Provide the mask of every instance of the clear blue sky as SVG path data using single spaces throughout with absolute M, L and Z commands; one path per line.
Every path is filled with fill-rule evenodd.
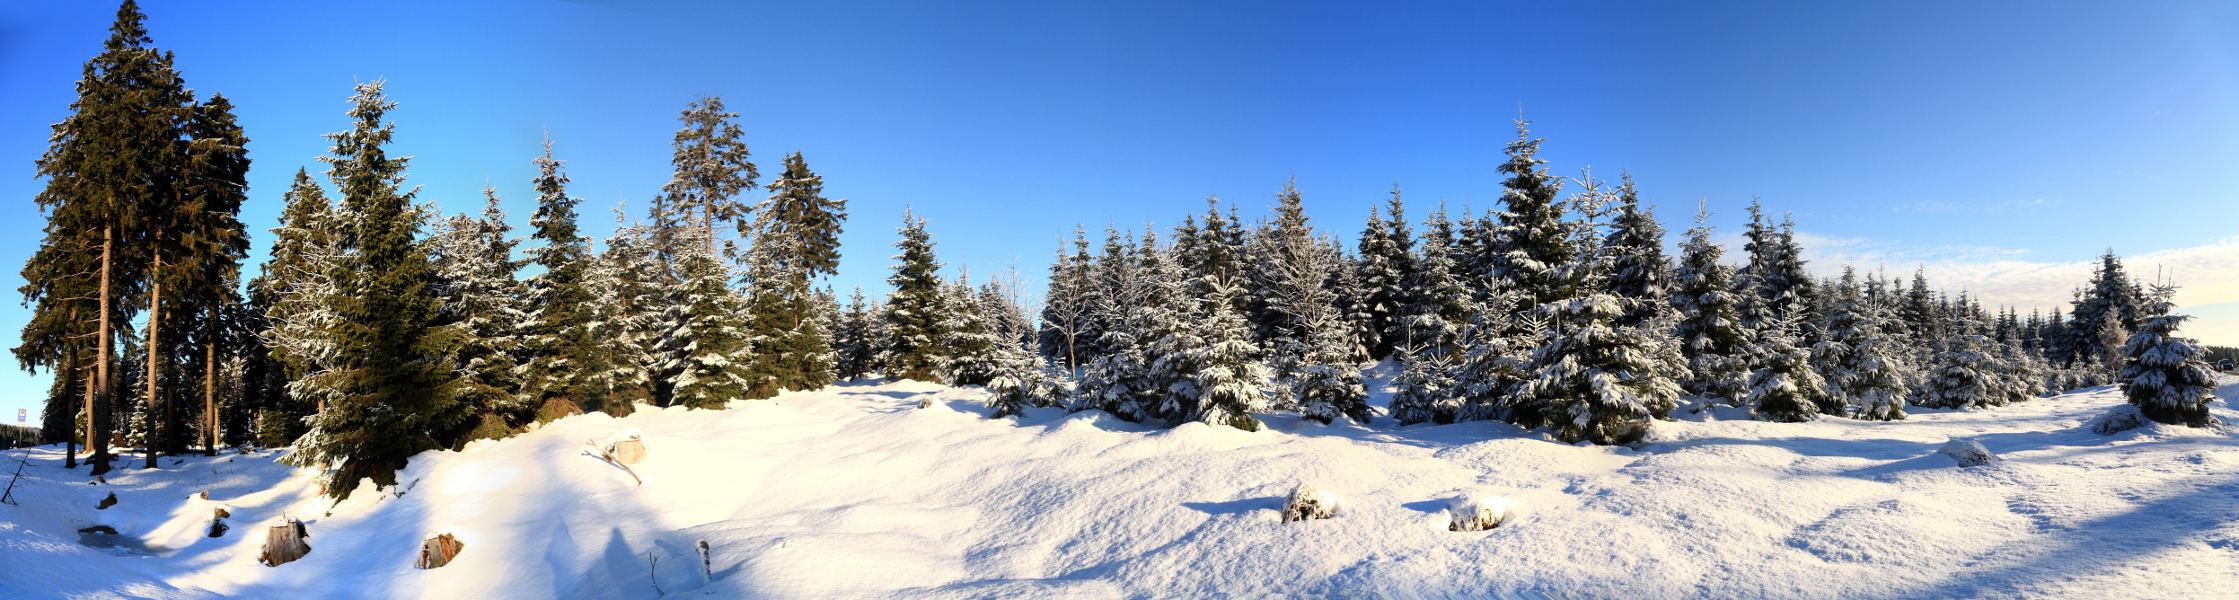
M 838 287 L 882 288 L 893 232 L 905 204 L 927 216 L 943 257 L 983 275 L 1013 264 L 1038 281 L 1056 244 L 1075 225 L 1171 223 L 1215 193 L 1256 217 L 1285 178 L 1296 175 L 1317 224 L 1352 237 L 1365 213 L 1397 182 L 1419 212 L 1438 199 L 1485 208 L 1499 192 L 1495 165 L 1520 105 L 1534 122 L 1557 171 L 1630 169 L 1675 232 L 1702 198 L 1729 229 L 1752 195 L 1796 216 L 1805 232 L 1907 271 L 1912 261 L 2037 265 L 2083 260 L 2109 246 L 2129 256 L 2202 247 L 2239 235 L 2239 9 L 2204 2 L 1569 3 L 1354 6 L 1285 2 L 1088 3 L 1022 2 L 955 7 L 945 3 L 392 2 L 332 4 L 148 0 L 149 29 L 198 92 L 230 96 L 252 141 L 250 222 L 261 260 L 287 178 L 327 149 L 320 134 L 341 128 L 352 82 L 386 77 L 398 125 L 395 150 L 414 156 L 411 180 L 451 212 L 477 208 L 485 181 L 503 192 L 517 227 L 527 223 L 533 157 L 547 132 L 569 167 L 592 234 L 610 232 L 609 206 L 626 198 L 636 212 L 665 179 L 675 115 L 694 96 L 719 93 L 739 113 L 766 182 L 784 153 L 799 149 L 851 211 Z M 0 255 L 9 279 L 40 236 L 32 164 L 69 104 L 82 63 L 98 50 L 116 6 L 104 1 L 11 1 L 0 13 Z M 41 401 L 46 377 L 0 375 L 0 421 Z M 2239 319 L 2228 295 L 2194 299 L 2206 313 Z M 0 307 L 0 329 L 16 332 L 27 314 L 12 301 Z

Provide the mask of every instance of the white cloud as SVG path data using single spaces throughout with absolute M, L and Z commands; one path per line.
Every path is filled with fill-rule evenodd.
M 1838 274 L 1845 263 L 1866 271 L 1885 269 L 1893 276 L 1909 278 L 1916 265 L 1924 270 L 1932 286 L 1951 291 L 1965 290 L 1990 306 L 2011 305 L 2024 309 L 2066 307 L 2073 289 L 2087 283 L 2097 260 L 2054 262 L 2028 260 L 2028 251 L 2006 248 L 1955 245 L 1919 248 L 1866 239 L 1826 237 L 1797 232 L 1811 270 L 1822 275 Z M 2204 245 L 2122 257 L 2127 271 L 2133 278 L 2151 282 L 2158 272 L 2181 286 L 2174 299 L 2179 308 L 2195 316 L 2183 333 L 2218 345 L 2239 345 L 2239 236 Z

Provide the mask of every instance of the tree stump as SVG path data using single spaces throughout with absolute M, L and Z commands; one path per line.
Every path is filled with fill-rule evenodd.
M 631 437 L 616 442 L 613 446 L 611 454 L 616 461 L 625 464 L 637 464 L 645 458 L 645 449 L 641 438 Z
M 430 569 L 443 567 L 453 560 L 463 549 L 463 543 L 450 534 L 444 533 L 424 541 L 415 567 L 422 569 Z
M 104 510 L 117 504 L 118 500 L 113 491 L 97 504 L 97 510 Z
M 312 549 L 307 543 L 308 534 L 303 524 L 299 521 L 291 519 L 268 527 L 267 538 L 262 552 L 259 557 L 259 562 L 268 566 L 277 566 L 299 559 Z

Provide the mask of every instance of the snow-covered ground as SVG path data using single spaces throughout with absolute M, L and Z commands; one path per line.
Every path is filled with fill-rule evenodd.
M 2099 437 L 2081 424 L 2120 401 L 2105 388 L 1972 413 L 1923 411 L 1902 422 L 1763 423 L 1717 412 L 1659 425 L 1640 448 L 1570 446 L 1504 424 L 1321 426 L 1277 415 L 1257 434 L 1193 424 L 1169 430 L 1128 424 L 1100 414 L 1036 410 L 1018 422 L 985 419 L 979 390 L 899 382 L 838 387 L 710 411 L 645 409 L 623 420 L 596 414 L 566 419 L 524 436 L 415 458 L 401 495 L 364 488 L 338 507 L 320 498 L 306 477 L 261 455 L 165 458 L 163 470 L 122 469 L 101 486 L 61 469 L 56 447 L 4 453 L 0 478 L 28 455 L 15 506 L 0 505 L 0 597 L 95 596 L 213 597 L 373 597 L 546 598 L 957 596 L 988 597 L 1270 596 L 1907 597 L 2230 597 L 2239 587 L 2239 435 L 2162 426 Z M 277 568 L 257 564 L 264 526 L 285 514 L 308 522 L 310 555 Z M 1448 532 L 1448 508 L 1467 495 L 1512 507 L 1508 522 L 1488 532 Z M 644 484 L 583 451 L 631 427 L 643 432 L 649 456 L 634 467 Z M 1331 494 L 1340 506 L 1334 519 L 1281 523 L 1283 497 L 1302 481 Z M 466 544 L 454 563 L 431 571 L 412 567 L 422 539 L 448 531 Z M 1953 438 L 1974 439 L 2003 460 L 1963 469 L 1936 451 Z M 84 546 L 76 530 L 99 523 L 121 532 L 114 548 Z M 216 506 L 233 513 L 225 537 L 203 536 Z M 120 503 L 103 511 L 95 504 L 113 491 Z M 695 546 L 710 545 L 708 576 Z M 2225 402 L 2217 416 L 2239 424 Z

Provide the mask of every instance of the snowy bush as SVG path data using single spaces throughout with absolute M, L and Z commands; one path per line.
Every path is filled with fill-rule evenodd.
M 1511 502 L 1504 497 L 1484 494 L 1474 494 L 1455 499 L 1449 503 L 1448 514 L 1450 519 L 1448 527 L 1448 531 L 1467 532 L 1491 530 L 1505 524 L 1511 517 L 1513 513 Z
M 2103 435 L 2110 435 L 2137 428 L 2144 424 L 2144 417 L 2136 405 L 2125 404 L 2116 406 L 2087 423 L 2087 427 L 2093 432 Z
M 1286 499 L 1282 512 L 1283 522 L 1325 519 L 1333 518 L 1337 505 L 1335 496 L 1303 483 L 1295 488 Z
M 1972 467 L 1995 463 L 2001 460 L 1977 441 L 1964 439 L 1952 439 L 1939 449 L 1938 453 L 1950 457 L 1961 467 Z

